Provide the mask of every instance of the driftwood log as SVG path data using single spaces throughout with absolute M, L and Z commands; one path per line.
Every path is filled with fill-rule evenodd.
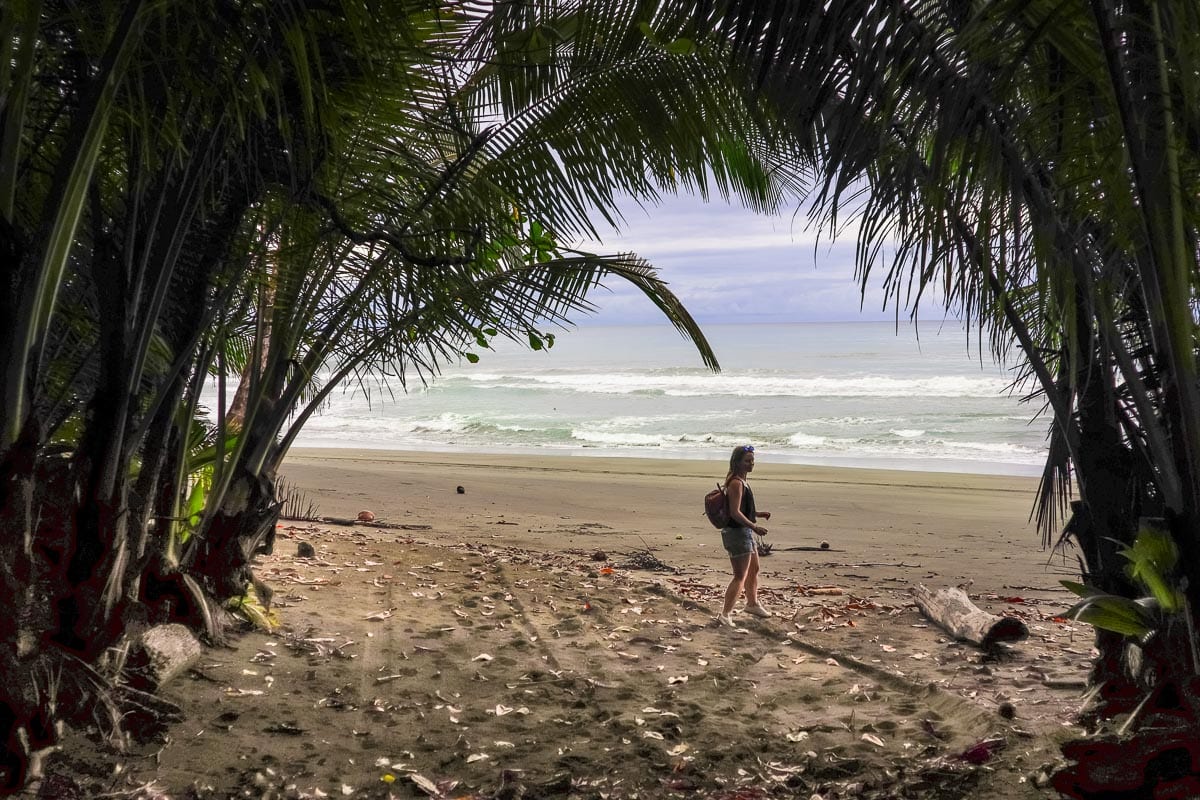
M 919 608 L 931 620 L 958 639 L 970 642 L 982 648 L 989 648 L 1000 642 L 1011 642 L 1023 639 L 1029 634 L 1026 625 L 1018 618 L 999 616 L 983 611 L 972 603 L 965 591 L 955 587 L 945 588 L 934 591 L 919 583 L 912 592 Z
M 425 524 L 408 524 L 392 523 L 381 521 L 366 521 L 355 518 L 321 517 L 315 520 L 320 523 L 344 526 L 360 526 L 389 529 L 408 530 L 430 530 L 432 526 Z

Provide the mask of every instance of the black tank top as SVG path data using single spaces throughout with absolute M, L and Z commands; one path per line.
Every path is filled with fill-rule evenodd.
M 743 515 L 752 522 L 756 522 L 756 511 L 754 497 L 752 491 L 747 483 L 743 479 L 742 483 L 743 491 L 741 499 L 740 510 Z M 742 527 L 738 523 L 731 521 L 730 527 Z

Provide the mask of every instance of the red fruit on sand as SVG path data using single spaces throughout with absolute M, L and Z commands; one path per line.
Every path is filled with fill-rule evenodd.
M 371 511 L 367 510 L 363 510 L 357 513 L 357 520 L 365 522 L 373 522 L 375 519 L 375 514 Z

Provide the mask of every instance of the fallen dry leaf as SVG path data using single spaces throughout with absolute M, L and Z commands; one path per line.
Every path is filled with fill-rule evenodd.
M 435 783 L 427 778 L 417 773 L 411 773 L 407 776 L 415 785 L 431 797 L 440 797 L 441 793 Z

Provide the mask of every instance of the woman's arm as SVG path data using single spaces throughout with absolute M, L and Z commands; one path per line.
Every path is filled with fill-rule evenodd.
M 740 526 L 750 528 L 757 534 L 765 534 L 767 530 L 748 519 L 741 511 L 741 505 L 744 487 L 741 479 L 735 478 L 727 486 L 727 495 L 731 520 Z

